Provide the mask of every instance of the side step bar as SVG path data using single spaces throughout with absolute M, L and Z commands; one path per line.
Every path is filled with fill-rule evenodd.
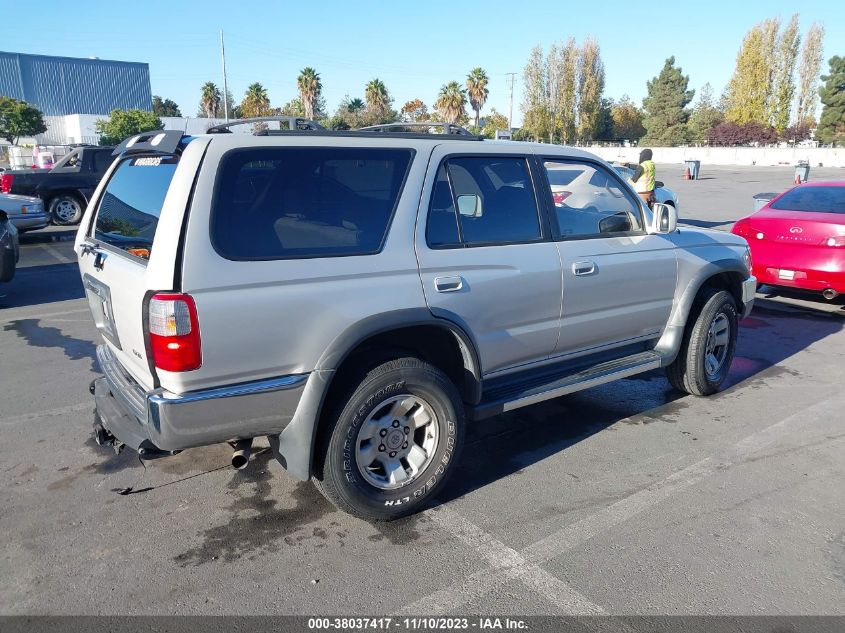
M 582 390 L 655 369 L 661 367 L 661 355 L 655 352 L 649 351 L 639 353 L 623 358 L 605 362 L 571 373 L 547 378 L 543 384 L 524 385 L 514 388 L 501 388 L 485 394 L 480 404 L 467 408 L 467 415 L 470 420 L 480 420 L 513 410 Z

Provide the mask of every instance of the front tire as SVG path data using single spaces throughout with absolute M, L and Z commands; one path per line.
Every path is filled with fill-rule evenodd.
M 316 483 L 323 495 L 341 510 L 365 520 L 388 521 L 420 511 L 442 487 L 453 471 L 463 443 L 464 427 L 463 406 L 456 387 L 441 370 L 419 359 L 410 357 L 385 362 L 369 372 L 344 402 L 333 422 L 324 429 L 321 440 L 321 459 L 316 468 Z
M 84 205 L 78 197 L 70 194 L 63 194 L 55 197 L 49 202 L 49 211 L 54 224 L 62 226 L 77 224 L 81 221 L 84 211 Z
M 702 396 L 710 395 L 717 392 L 728 375 L 735 351 L 738 323 L 738 318 L 735 300 L 728 291 L 709 288 L 702 291 L 694 306 L 693 314 L 697 314 L 695 320 L 688 324 L 684 336 L 681 349 L 676 359 L 667 369 L 667 376 L 673 387 L 693 395 Z

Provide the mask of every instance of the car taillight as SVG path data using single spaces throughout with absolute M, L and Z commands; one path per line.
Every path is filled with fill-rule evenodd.
M 558 192 L 552 192 L 553 197 L 553 201 L 555 205 L 562 205 L 565 199 L 571 195 L 571 192 L 565 191 Z
M 833 236 L 823 240 L 822 245 L 833 247 L 840 247 L 845 246 L 845 236 Z
M 149 320 L 150 346 L 155 367 L 164 371 L 177 372 L 196 370 L 201 366 L 202 359 L 199 327 L 195 303 L 192 297 L 186 294 L 158 293 L 150 299 L 148 310 Z
M 0 178 L 0 190 L 3 193 L 10 193 L 14 176 L 11 174 L 3 174 Z

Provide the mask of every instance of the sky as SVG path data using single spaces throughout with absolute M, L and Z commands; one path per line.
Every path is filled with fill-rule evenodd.
M 0 51 L 147 62 L 150 66 L 152 93 L 176 101 L 185 116 L 197 115 L 201 84 L 210 80 L 222 86 L 220 30 L 224 31 L 228 85 L 237 102 L 249 84 L 256 81 L 264 85 L 275 108 L 297 96 L 296 78 L 302 67 L 313 66 L 320 74 L 328 110 L 333 113 L 343 96 L 363 97 L 365 83 L 377 76 L 387 85 L 397 110 L 407 101 L 418 97 L 431 108 L 442 85 L 453 79 L 463 84 L 468 72 L 479 65 L 490 75 L 490 96 L 482 114 L 494 108 L 507 116 L 509 100 L 508 73 L 517 73 L 513 104 L 515 125 L 521 123 L 521 74 L 532 48 L 538 44 L 544 48 L 573 36 L 580 42 L 589 34 L 598 41 L 606 71 L 605 96 L 617 99 L 626 94 L 639 104 L 646 93 L 646 81 L 657 75 L 666 58 L 673 55 L 697 92 L 708 81 L 718 98 L 733 72 L 737 52 L 746 31 L 762 19 L 799 13 L 802 34 L 813 21 L 825 25 L 823 74 L 832 55 L 845 55 L 845 3 L 828 0 L 709 0 L 705 2 L 527 1 L 520 3 L 428 0 L 414 3 L 324 0 L 318 3 L 253 0 L 249 3 L 175 0 L 109 1 L 92 0 L 23 2 L 12 0 L 2 10 L 4 26 Z

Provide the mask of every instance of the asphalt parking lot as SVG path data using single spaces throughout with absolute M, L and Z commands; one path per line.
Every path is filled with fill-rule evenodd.
M 186 451 L 178 456 L 142 464 L 129 451 L 117 456 L 91 441 L 92 402 L 87 387 L 97 374 L 94 347 L 99 338 L 88 313 L 72 250 L 72 232 L 55 228 L 23 237 L 21 266 L 13 283 L 0 286 L 0 534 L 0 612 L 7 614 L 736 614 L 845 614 L 845 444 L 843 374 L 845 304 L 809 297 L 771 295 L 763 288 L 752 316 L 743 322 L 729 386 L 715 397 L 701 399 L 674 392 L 660 372 L 625 380 L 498 417 L 470 428 L 460 468 L 438 505 L 422 514 L 390 524 L 368 524 L 334 510 L 310 484 L 294 481 L 262 450 L 242 473 L 229 468 L 230 449 L 224 445 Z M 658 166 L 658 177 L 679 194 L 683 222 L 721 229 L 752 210 L 752 194 L 785 189 L 792 181 L 792 168 L 703 168 L 701 181 L 683 182 L 681 166 Z M 812 179 L 845 177 L 845 170 L 813 168 Z

